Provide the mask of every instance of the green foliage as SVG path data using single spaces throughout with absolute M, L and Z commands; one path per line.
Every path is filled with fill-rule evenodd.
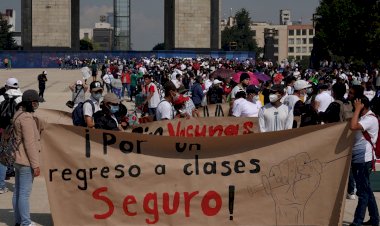
M 88 41 L 90 40 L 85 39 L 81 39 L 80 42 L 80 50 L 93 50 L 94 48 L 92 42 Z
M 161 50 L 165 50 L 165 43 L 159 43 L 155 45 L 152 50 L 155 51 Z
M 347 61 L 353 61 L 370 63 L 379 61 L 380 41 L 380 5 L 379 1 L 373 0 L 322 0 L 316 12 L 317 17 L 316 22 L 316 37 L 321 43 L 321 47 L 325 48 L 332 55 L 343 57 Z
M 13 37 L 13 32 L 10 32 L 10 27 L 11 29 L 12 25 L 9 25 L 7 20 L 3 19 L 1 15 L 0 16 L 0 50 L 13 50 L 17 49 L 17 46 L 15 41 Z
M 254 38 L 254 33 L 250 27 L 251 19 L 247 10 L 243 8 L 235 14 L 236 24 L 231 27 L 226 27 L 222 32 L 222 48 L 227 51 L 231 50 L 230 45 L 232 43 L 236 43 L 236 47 L 232 50 L 245 51 L 258 51 L 256 40 Z

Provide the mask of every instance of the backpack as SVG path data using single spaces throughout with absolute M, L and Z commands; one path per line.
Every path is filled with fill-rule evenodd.
M 5 129 L 6 129 L 8 125 L 10 125 L 12 119 L 16 111 L 17 103 L 16 105 L 15 99 L 19 97 L 15 96 L 14 95 L 11 99 L 8 94 L 4 94 L 4 100 L 0 105 L 0 128 Z
M 15 161 L 15 153 L 20 143 L 17 143 L 17 141 L 14 129 L 14 123 L 18 117 L 22 115 L 24 113 L 20 113 L 13 121 L 12 119 L 10 123 L 6 128 L 6 129 L 2 131 L 1 137 L 0 152 L 0 161 L 4 166 L 8 166 L 9 167 L 13 165 Z
M 353 108 L 351 104 L 349 103 L 343 103 L 343 102 L 339 100 L 336 100 L 334 101 L 340 105 L 340 112 L 339 116 L 340 118 L 340 122 L 344 122 L 350 120 L 353 116 Z
M 95 113 L 95 107 L 94 103 L 90 100 L 86 100 L 85 102 L 80 102 L 74 110 L 73 109 L 72 116 L 73 124 L 74 126 L 78 126 L 87 127 L 87 124 L 85 120 L 84 114 L 83 107 L 85 103 L 90 103 L 92 107 L 92 112 Z
M 372 143 L 371 138 L 368 132 L 366 131 L 362 132 L 365 139 L 370 143 L 372 147 L 374 152 L 375 152 L 375 156 L 378 160 L 380 157 L 380 130 L 379 128 L 378 135 L 376 143 Z M 380 128 L 380 119 L 374 114 L 368 114 L 371 116 L 375 117 L 378 121 L 379 126 Z

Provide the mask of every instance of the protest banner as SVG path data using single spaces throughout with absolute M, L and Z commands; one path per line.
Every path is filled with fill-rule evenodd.
M 184 119 L 184 118 L 172 120 L 160 121 L 140 124 L 130 128 L 126 132 L 154 135 L 188 137 L 208 137 L 231 136 L 242 135 L 252 133 L 258 133 L 259 129 L 258 118 L 242 118 L 230 117 L 222 119 L 215 117 L 211 118 L 198 118 Z M 72 125 L 71 113 L 56 110 L 44 109 L 40 109 L 34 114 L 39 118 L 49 123 L 68 125 Z
M 68 225 L 179 225 L 183 226 L 200 225 L 339 225 L 342 221 L 343 206 L 350 164 L 353 136 L 346 124 L 336 124 L 304 128 L 273 133 L 260 133 L 234 137 L 206 138 L 185 138 L 162 136 L 155 136 L 88 129 L 63 125 L 49 124 L 42 133 L 43 172 L 46 180 L 53 221 L 55 226 Z
M 259 129 L 258 118 L 242 118 L 230 117 L 222 119 L 213 117 L 214 118 L 205 118 L 177 119 L 173 120 L 159 121 L 148 123 L 138 125 L 133 128 L 126 130 L 128 132 L 152 135 L 170 136 L 185 137 L 209 137 L 232 136 L 242 135 L 247 134 L 254 133 L 258 133 Z
M 62 124 L 65 125 L 73 125 L 71 113 L 63 111 L 56 110 L 50 109 L 38 109 L 34 114 L 36 117 L 48 123 Z

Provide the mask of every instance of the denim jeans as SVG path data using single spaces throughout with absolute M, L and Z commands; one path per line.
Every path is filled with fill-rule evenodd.
M 352 166 L 350 169 L 350 171 L 348 185 L 347 189 L 347 193 L 351 195 L 355 193 L 355 189 L 356 185 L 352 170 Z
M 368 207 L 369 214 L 372 225 L 379 225 L 379 216 L 377 204 L 374 195 L 370 186 L 370 182 L 369 177 L 372 170 L 372 162 L 367 162 L 365 163 L 352 163 L 352 169 L 354 178 L 356 183 L 357 191 L 357 195 L 359 199 L 355 212 L 354 219 L 353 223 L 360 225 L 363 223 L 367 207 Z
M 15 222 L 23 226 L 26 225 L 30 225 L 31 223 L 29 205 L 29 200 L 32 189 L 33 177 L 33 171 L 31 167 L 27 166 L 22 166 L 15 163 L 15 187 L 13 197 L 13 206 L 14 212 Z
M 7 167 L 3 165 L 0 162 L 0 189 L 4 189 L 5 187 L 5 182 Z
M 124 99 L 125 95 L 125 90 L 127 90 L 127 94 L 129 94 L 126 96 L 130 96 L 130 84 L 125 83 L 121 84 L 123 85 L 122 92 L 122 94 L 121 94 Z

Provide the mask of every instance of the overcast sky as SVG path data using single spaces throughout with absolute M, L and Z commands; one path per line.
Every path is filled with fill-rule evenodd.
M 233 15 L 238 10 L 245 7 L 250 13 L 251 18 L 256 21 L 264 21 L 271 22 L 275 24 L 279 24 L 279 13 L 280 9 L 287 9 L 291 10 L 293 21 L 301 20 L 305 23 L 311 23 L 312 15 L 319 4 L 319 0 L 221 0 L 222 6 L 221 19 L 230 16 L 231 7 Z M 132 20 L 132 46 L 134 50 L 151 50 L 154 45 L 164 40 L 164 8 L 163 6 L 164 0 L 131 0 L 132 8 L 131 12 Z M 113 0 L 81 0 L 81 28 L 92 28 L 95 22 L 99 21 L 99 16 L 113 11 Z M 0 0 L 0 11 L 4 12 L 8 8 L 12 8 L 16 10 L 16 30 L 21 31 L 20 12 L 21 0 Z

